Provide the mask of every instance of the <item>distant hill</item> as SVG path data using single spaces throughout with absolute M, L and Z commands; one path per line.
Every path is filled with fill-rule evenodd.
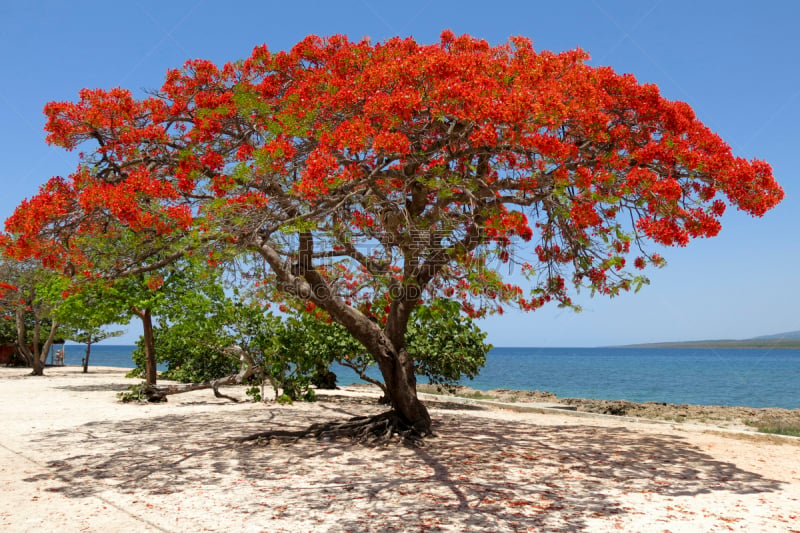
M 800 330 L 796 331 L 788 332 L 771 335 L 761 336 L 753 338 L 752 340 L 800 340 Z
M 623 348 L 770 348 L 793 349 L 800 348 L 800 330 L 770 335 L 760 336 L 742 340 L 728 339 L 707 340 L 672 342 L 665 342 L 638 344 L 617 346 Z

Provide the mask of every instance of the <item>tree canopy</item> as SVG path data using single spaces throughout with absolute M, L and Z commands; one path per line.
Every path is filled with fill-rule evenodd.
M 38 262 L 31 260 L 20 261 L 4 257 L 0 253 L 0 319 L 5 323 L 0 330 L 0 340 L 4 343 L 14 345 L 14 349 L 32 370 L 32 375 L 43 375 L 45 364 L 51 347 L 56 340 L 58 334 L 64 334 L 55 311 L 61 302 L 53 294 L 61 277 L 44 268 Z
M 571 306 L 570 285 L 613 296 L 645 282 L 641 269 L 664 262 L 649 244 L 685 246 L 692 238 L 715 236 L 727 204 L 759 217 L 783 198 L 767 162 L 734 157 L 729 146 L 699 121 L 688 104 L 663 98 L 656 87 L 604 67 L 591 67 L 583 50 L 554 53 L 534 50 L 531 41 L 518 36 L 499 46 L 445 31 L 433 46 L 398 37 L 381 43 L 309 36 L 289 51 L 273 53 L 259 45 L 247 59 L 222 66 L 196 59 L 168 72 L 163 86 L 143 99 L 122 88 L 82 90 L 77 102 L 54 102 L 46 105 L 48 142 L 72 150 L 82 146 L 80 166 L 71 176 L 52 178 L 7 221 L 5 246 L 15 257 L 36 257 L 46 264 L 91 276 L 110 275 L 79 245 L 82 239 L 121 227 L 138 235 L 160 259 L 148 263 L 140 254 L 114 264 L 114 275 L 161 265 L 184 253 L 207 253 L 206 246 L 228 247 L 258 253 L 270 268 L 263 281 L 280 294 L 306 301 L 309 309 L 320 308 L 364 345 L 379 365 L 399 418 L 420 435 L 430 431 L 430 418 L 415 393 L 414 360 L 404 340 L 411 314 L 420 303 L 435 298 L 456 299 L 471 316 L 497 311 L 509 303 L 530 311 L 552 301 Z M 504 281 L 498 265 L 515 262 L 527 281 Z

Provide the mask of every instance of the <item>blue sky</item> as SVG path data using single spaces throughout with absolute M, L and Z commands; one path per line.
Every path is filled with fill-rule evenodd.
M 349 0 L 334 2 L 238 1 L 232 6 L 208 0 L 161 2 L 39 1 L 3 2 L 0 8 L 0 154 L 1 216 L 4 220 L 21 200 L 34 194 L 40 184 L 53 175 L 66 175 L 75 168 L 75 156 L 44 144 L 42 107 L 50 100 L 74 100 L 80 88 L 124 86 L 138 92 L 161 85 L 165 71 L 198 56 L 220 63 L 247 56 L 256 44 L 266 43 L 271 50 L 287 49 L 308 34 L 346 34 L 354 40 L 368 35 L 373 41 L 410 34 L 421 42 L 435 42 L 443 28 L 476 36 L 498 45 L 514 34 L 532 38 L 537 49 L 565 50 L 579 46 L 591 54 L 593 63 L 633 74 L 641 81 L 656 83 L 667 98 L 687 101 L 703 121 L 731 144 L 737 155 L 767 159 L 787 194 L 784 203 L 761 219 L 752 219 L 729 209 L 718 237 L 691 243 L 687 248 L 662 250 L 670 265 L 651 274 L 652 284 L 637 294 L 608 299 L 578 297 L 585 310 L 580 314 L 549 307 L 533 313 L 508 313 L 481 323 L 496 346 L 592 346 L 640 342 L 710 338 L 740 338 L 800 329 L 800 236 L 800 189 L 796 173 L 800 139 L 799 2 L 637 0 L 631 1 L 576 0 L 560 4 L 550 1 L 409 1 Z M 140 330 L 134 326 L 114 343 L 133 343 Z

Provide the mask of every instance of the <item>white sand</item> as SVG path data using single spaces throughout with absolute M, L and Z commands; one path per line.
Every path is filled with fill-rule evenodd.
M 367 531 L 800 531 L 800 448 L 797 441 L 778 445 L 766 439 L 748 440 L 708 432 L 709 428 L 503 411 L 482 411 L 432 406 L 437 435 L 421 450 L 399 446 L 368 448 L 341 442 L 302 441 L 294 444 L 235 444 L 231 438 L 270 429 L 299 429 L 312 422 L 380 412 L 380 408 L 358 393 L 333 401 L 287 406 L 231 402 L 215 399 L 209 390 L 174 396 L 164 405 L 129 405 L 117 403 L 115 393 L 132 383 L 120 369 L 92 368 L 87 376 L 74 367 L 47 369 L 45 378 L 27 377 L 28 370 L 0 368 L 0 530 L 13 532 L 214 531 L 236 532 Z M 244 399 L 241 387 L 225 391 Z

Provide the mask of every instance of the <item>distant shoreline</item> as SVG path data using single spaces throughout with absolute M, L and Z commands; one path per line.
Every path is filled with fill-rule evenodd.
M 494 346 L 495 349 L 588 349 L 586 350 L 605 348 L 609 349 L 626 348 L 709 348 L 752 349 L 800 349 L 800 339 L 788 339 L 784 341 L 754 340 L 719 340 L 697 341 L 682 341 L 628 344 L 622 345 L 587 346 Z M 92 348 L 135 348 L 137 345 L 111 344 L 95 344 Z M 67 343 L 67 348 L 79 347 L 85 347 L 85 344 Z
M 694 341 L 650 343 L 610 346 L 607 348 L 634 349 L 669 348 L 684 349 L 696 348 L 701 349 L 785 349 L 800 349 L 800 341 L 796 340 L 778 341 L 753 341 L 745 340 L 741 341 L 733 340 L 720 340 L 716 341 Z

